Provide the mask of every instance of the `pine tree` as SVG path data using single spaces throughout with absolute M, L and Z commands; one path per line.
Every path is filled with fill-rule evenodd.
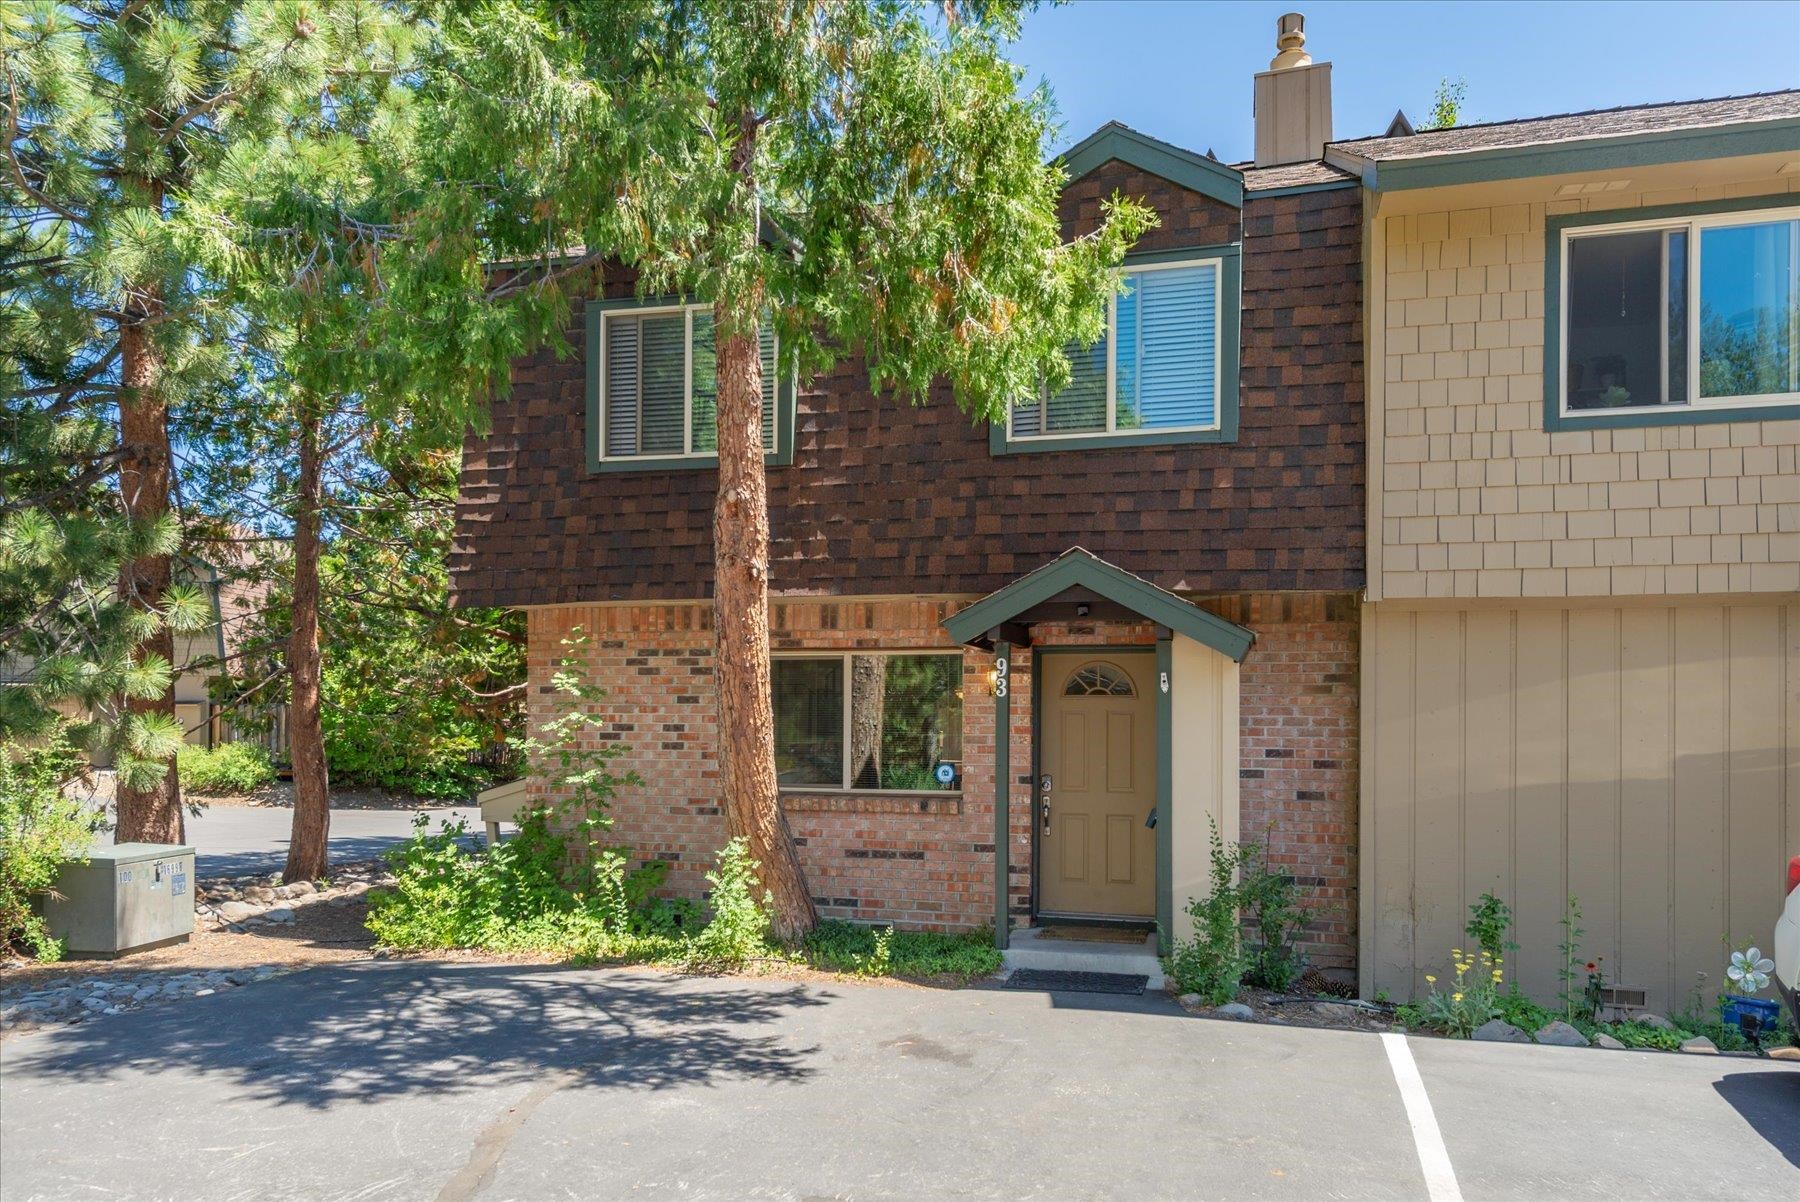
M 197 270 L 196 246 L 209 232 L 197 225 L 197 183 L 228 149 L 267 142 L 291 108 L 333 69 L 334 40 L 323 31 L 339 30 L 365 6 L 296 0 L 247 4 L 222 0 L 45 0 L 0 8 L 0 48 L 8 139 L 4 197 L 7 234 L 42 243 L 14 263 L 24 284 L 9 296 L 8 320 L 55 332 L 56 344 L 12 397 L 50 398 L 47 419 L 115 422 L 101 477 L 115 486 L 125 539 L 117 540 L 116 600 L 140 615 L 131 625 L 138 678 L 118 694 L 125 727 L 141 734 L 137 750 L 164 768 L 120 773 L 117 838 L 177 842 L 184 827 L 169 731 L 175 729 L 172 687 L 151 691 L 150 678 L 166 674 L 174 650 L 168 613 L 183 604 L 175 578 L 179 532 L 171 528 L 176 469 L 170 416 L 229 377 L 234 316 L 217 295 L 216 280 Z M 56 522 L 68 498 L 52 493 L 44 516 Z
M 1064 173 L 1043 161 L 1053 116 L 1047 91 L 1019 95 L 1020 72 L 1003 56 L 1024 6 L 1003 0 L 941 6 L 897 0 L 643 0 L 588 6 L 521 0 L 488 3 L 466 26 L 447 25 L 451 50 L 537 44 L 539 74 L 518 73 L 529 93 L 491 92 L 493 105 L 511 104 L 518 146 L 578 144 L 582 160 L 550 178 L 549 203 L 582 238 L 549 249 L 612 257 L 639 273 L 640 289 L 710 299 L 716 339 L 718 488 L 714 514 L 714 602 L 724 804 L 730 834 L 745 837 L 775 903 L 774 933 L 794 939 L 814 923 L 814 910 L 777 797 L 768 632 L 769 528 L 761 435 L 759 325 L 773 324 L 785 356 L 779 370 L 815 374 L 849 353 L 863 356 L 872 388 L 918 402 L 941 377 L 973 420 L 1000 420 L 1012 399 L 1067 380 L 1066 342 L 1098 338 L 1115 265 L 1153 217 L 1138 205 L 1115 199 L 1099 232 L 1065 244 L 1056 213 Z

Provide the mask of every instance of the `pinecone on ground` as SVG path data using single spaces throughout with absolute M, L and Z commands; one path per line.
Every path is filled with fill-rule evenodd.
M 1352 999 L 1357 995 L 1354 986 L 1329 977 L 1315 968 L 1309 968 L 1299 977 L 1298 985 L 1302 991 L 1324 996 L 1346 999 Z

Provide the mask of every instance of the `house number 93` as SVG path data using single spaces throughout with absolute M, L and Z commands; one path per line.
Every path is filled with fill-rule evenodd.
M 1008 684 L 1009 662 L 1006 657 L 998 657 L 995 662 L 994 696 L 999 697 L 1006 697 L 1008 693 Z

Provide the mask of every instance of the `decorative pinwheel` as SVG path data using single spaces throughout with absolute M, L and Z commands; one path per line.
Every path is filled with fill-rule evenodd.
M 1744 951 L 1732 953 L 1730 965 L 1725 973 L 1743 995 L 1750 996 L 1765 988 L 1769 982 L 1769 974 L 1774 968 L 1773 961 L 1762 956 L 1758 948 L 1753 946 Z

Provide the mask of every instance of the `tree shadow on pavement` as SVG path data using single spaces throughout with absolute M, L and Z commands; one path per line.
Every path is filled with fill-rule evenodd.
M 1795 1167 L 1800 1169 L 1800 1071 L 1748 1071 L 1729 1074 L 1714 1082 L 1714 1090 L 1741 1115 L 1748 1124 Z
M 210 1075 L 232 1079 L 252 1098 L 316 1108 L 407 1095 L 446 1095 L 566 1075 L 571 1086 L 647 1090 L 746 1078 L 789 1084 L 808 1078 L 817 1046 L 796 1046 L 784 1038 L 785 1019 L 800 1009 L 824 1005 L 831 995 L 797 985 L 709 980 L 636 970 L 579 970 L 523 965 L 367 962 L 291 975 L 213 996 L 96 1020 L 8 1042 L 7 1074 L 103 1083 L 121 1073 Z

